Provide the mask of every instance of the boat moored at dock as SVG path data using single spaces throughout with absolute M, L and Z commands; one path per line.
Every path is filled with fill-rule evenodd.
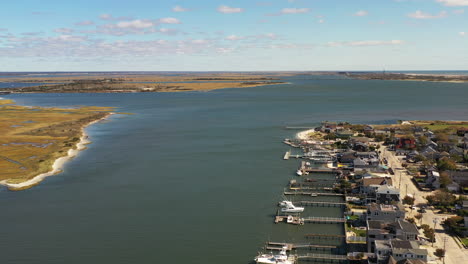
M 288 248 L 287 246 L 283 246 L 280 251 L 278 255 L 272 254 L 260 254 L 259 256 L 255 257 L 255 262 L 258 264 L 294 264 L 295 261 L 293 256 L 289 257 L 286 252 Z

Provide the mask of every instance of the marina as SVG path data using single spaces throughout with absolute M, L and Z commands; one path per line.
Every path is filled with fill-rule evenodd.
M 346 195 L 335 190 L 343 175 L 343 171 L 333 166 L 336 161 L 336 156 L 340 151 L 324 148 L 329 142 L 310 141 L 306 142 L 293 139 L 286 139 L 282 141 L 289 146 L 301 151 L 302 154 L 290 149 L 284 153 L 283 160 L 288 161 L 292 159 L 301 159 L 299 167 L 296 172 L 297 178 L 290 180 L 288 185 L 282 192 L 283 197 L 287 196 L 296 200 L 285 198 L 278 205 L 274 219 L 274 224 L 285 223 L 278 226 L 297 226 L 298 235 L 302 233 L 301 240 L 297 238 L 293 241 L 275 242 L 267 241 L 264 250 L 277 251 L 284 255 L 289 251 L 288 260 L 294 263 L 301 263 L 305 261 L 312 261 L 343 262 L 347 261 L 345 246 L 346 236 L 342 233 L 323 234 L 309 231 L 315 231 L 317 227 L 324 228 L 324 226 L 343 226 L 347 221 L 344 216 L 345 200 Z M 326 208 L 333 211 L 321 213 L 314 208 Z M 268 255 L 260 254 L 257 258 Z M 275 254 L 269 254 L 270 258 Z M 287 263 L 279 261 L 278 263 Z

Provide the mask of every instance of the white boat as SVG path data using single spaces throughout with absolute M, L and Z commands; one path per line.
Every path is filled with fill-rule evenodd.
M 281 208 L 281 212 L 290 213 L 299 213 L 304 211 L 304 207 L 298 207 L 294 206 L 294 204 L 290 201 L 285 200 L 280 203 L 280 206 L 284 208 Z
M 300 170 L 297 170 L 296 174 L 299 176 L 302 176 L 303 174 L 304 173 Z
M 292 264 L 294 263 L 288 256 L 286 252 L 287 248 L 286 246 L 283 246 L 279 254 L 278 255 L 270 254 L 262 254 L 256 257 L 255 258 L 255 262 L 258 264 Z

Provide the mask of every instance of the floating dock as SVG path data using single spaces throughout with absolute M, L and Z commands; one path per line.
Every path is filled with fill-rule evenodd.
M 291 151 L 287 151 L 284 156 L 283 158 L 284 160 L 288 160 L 291 154 Z

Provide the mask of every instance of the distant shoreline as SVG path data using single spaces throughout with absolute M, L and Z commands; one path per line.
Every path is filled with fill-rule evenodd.
M 468 75 L 435 74 L 425 73 L 421 74 L 411 73 L 387 73 L 359 72 L 341 72 L 341 74 L 354 79 L 365 80 L 382 80 L 405 81 L 412 81 L 435 82 L 460 83 L 468 83 Z
M 65 163 L 77 156 L 80 152 L 86 149 L 86 145 L 91 144 L 91 143 L 85 130 L 88 127 L 94 124 L 104 120 L 115 113 L 108 113 L 103 117 L 99 119 L 90 122 L 86 124 L 81 127 L 81 134 L 79 142 L 75 146 L 71 148 L 67 151 L 67 155 L 57 158 L 53 163 L 52 168 L 50 171 L 43 173 L 37 175 L 32 178 L 27 180 L 20 183 L 8 183 L 8 180 L 4 180 L 0 181 L 0 185 L 6 186 L 9 190 L 14 191 L 18 191 L 28 189 L 39 184 L 41 182 L 46 178 L 61 173 Z

